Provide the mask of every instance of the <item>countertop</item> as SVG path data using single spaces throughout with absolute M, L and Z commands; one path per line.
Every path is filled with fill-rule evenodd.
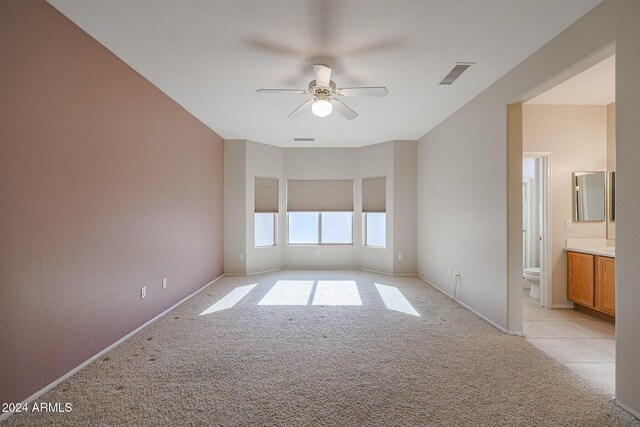
M 564 249 L 565 251 L 576 252 L 601 256 L 615 258 L 615 242 L 604 239 L 566 239 Z

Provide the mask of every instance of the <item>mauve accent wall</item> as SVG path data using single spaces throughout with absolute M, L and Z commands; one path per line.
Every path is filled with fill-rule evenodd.
M 0 344 L 0 403 L 21 401 L 223 273 L 223 140 L 46 2 L 7 0 L 0 2 Z M 140 286 L 147 286 L 147 298 L 140 299 Z M 162 277 L 168 278 L 168 289 L 161 289 Z

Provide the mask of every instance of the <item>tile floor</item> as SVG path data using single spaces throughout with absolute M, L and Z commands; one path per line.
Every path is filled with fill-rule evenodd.
M 574 371 L 592 381 L 598 386 L 613 396 L 615 381 L 615 326 L 611 323 L 598 319 L 572 309 L 545 309 L 540 306 L 538 300 L 529 297 L 527 288 L 524 293 L 524 335 L 531 343 Z

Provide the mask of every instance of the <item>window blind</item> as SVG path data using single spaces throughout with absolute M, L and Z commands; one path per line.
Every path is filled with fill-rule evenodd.
M 255 178 L 254 197 L 255 213 L 278 213 L 278 178 L 256 177 Z
M 290 212 L 309 212 L 346 211 L 351 212 L 354 210 L 353 193 L 353 180 L 344 179 L 342 180 L 287 180 L 287 210 Z
M 362 212 L 386 212 L 386 177 L 371 177 L 371 178 L 362 178 Z

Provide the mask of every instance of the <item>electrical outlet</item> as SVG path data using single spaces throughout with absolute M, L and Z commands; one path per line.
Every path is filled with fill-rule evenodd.
M 448 275 L 451 277 L 453 274 L 452 268 L 450 266 L 448 269 Z
M 145 298 L 146 296 L 146 287 L 141 287 L 141 294 L 140 292 L 141 298 Z
M 403 253 L 399 253 L 398 255 L 398 259 L 401 260 L 403 260 Z
M 162 280 L 162 287 L 164 290 L 167 286 L 167 280 L 168 279 L 164 278 Z
M 572 227 L 572 223 L 571 219 L 565 219 L 565 229 L 571 229 Z
M 244 260 L 244 255 L 243 253 L 239 253 L 238 255 L 238 259 L 241 261 Z

